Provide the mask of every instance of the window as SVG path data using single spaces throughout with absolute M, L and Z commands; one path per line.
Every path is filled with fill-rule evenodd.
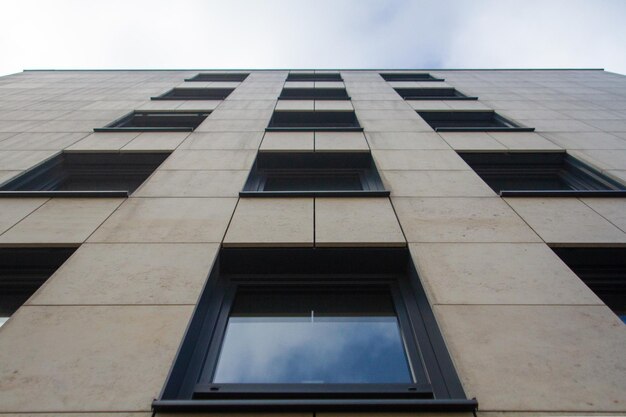
M 434 77 L 427 73 L 380 73 L 381 77 L 386 81 L 391 81 L 389 82 L 398 81 L 414 81 L 418 82 L 439 81 L 444 81 L 444 79 Z
M 7 321 L 12 314 L 32 296 L 35 292 L 69 257 L 74 252 L 76 248 L 0 248 L 0 327 Z
M 185 80 L 185 81 L 190 82 L 240 82 L 244 81 L 248 77 L 249 73 L 200 73 L 193 77 Z
M 192 318 L 171 372 L 160 397 L 152 403 L 154 411 L 309 411 L 433 411 L 472 411 L 478 402 L 466 398 L 452 364 L 407 249 L 375 248 L 305 248 L 245 248 L 221 250 Z
M 499 115 L 493 111 L 418 111 L 418 114 L 436 131 L 446 132 L 463 131 L 534 131 L 534 128 L 523 127 Z
M 513 153 L 503 152 L 459 152 L 459 154 L 482 179 L 496 192 L 503 196 L 566 196 L 570 195 L 597 196 L 605 196 L 626 195 L 625 187 L 573 157 L 563 152 L 517 152 Z
M 406 100 L 476 100 L 479 98 L 466 96 L 454 88 L 395 88 L 396 92 Z
M 286 100 L 349 100 L 350 98 L 344 88 L 284 88 L 281 93 L 279 99 Z
M 319 81 L 317 82 L 328 81 L 344 81 L 339 73 L 314 73 L 290 73 L 285 81 L 293 81 L 312 82 Z
M 141 185 L 149 176 L 167 157 L 169 153 L 128 153 L 110 152 L 108 153 L 62 153 L 46 161 L 23 173 L 0 188 L 0 196 L 51 196 L 56 197 L 63 196 L 126 197 Z
M 207 112 L 181 111 L 134 111 L 117 120 L 114 121 L 102 128 L 93 128 L 96 132 L 119 131 L 192 131 L 199 126 L 202 121 L 211 113 Z
M 626 323 L 626 248 L 612 247 L 601 247 L 585 248 L 581 247 L 571 248 L 551 248 L 602 301 L 618 315 L 622 322 Z
M 343 152 L 339 153 L 329 152 L 259 152 L 243 190 L 239 195 L 257 197 L 286 196 L 388 196 L 389 192 L 385 190 L 373 160 L 369 152 Z
M 152 97 L 151 100 L 223 100 L 235 89 L 229 88 L 174 88 L 157 97 Z
M 311 131 L 320 130 L 343 131 L 362 131 L 363 129 L 359 124 L 354 111 L 274 111 L 273 115 L 268 126 L 267 131 Z

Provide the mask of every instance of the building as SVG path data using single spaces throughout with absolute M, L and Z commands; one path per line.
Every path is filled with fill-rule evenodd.
M 626 77 L 598 70 L 107 71 L 29 71 L 0 78 L 0 314 L 5 322 L 0 329 L 0 416 L 134 416 L 246 412 L 303 416 L 412 411 L 424 415 L 499 417 L 626 415 Z

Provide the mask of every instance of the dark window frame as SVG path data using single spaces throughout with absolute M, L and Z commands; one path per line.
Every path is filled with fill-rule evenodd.
M 0 186 L 0 197 L 126 197 L 139 188 L 172 152 L 104 152 L 62 152 L 27 170 L 15 177 Z M 96 184 L 104 176 L 107 182 L 116 177 L 124 179 L 127 184 L 130 177 L 137 186 L 131 185 L 125 190 L 111 189 L 57 190 L 66 181 L 71 180 L 72 176 L 88 182 L 89 179 Z
M 626 187 L 586 164 L 563 151 L 555 152 L 540 152 L 534 151 L 506 152 L 499 151 L 487 152 L 458 152 L 459 156 L 497 193 L 503 197 L 551 197 L 567 196 L 600 197 L 626 197 Z M 514 188 L 506 189 L 498 185 L 498 182 L 504 181 L 508 178 L 512 181 L 521 182 L 526 181 L 529 185 L 524 189 Z M 541 181 L 559 182 L 572 189 L 541 189 L 536 186 Z
M 447 88 L 393 88 L 404 100 L 414 101 L 421 100 L 456 100 L 473 101 L 478 100 L 478 97 L 472 96 L 467 96 L 452 87 Z
M 209 411 L 309 411 L 474 411 L 478 401 L 466 397 L 407 249 L 377 248 L 316 248 L 249 249 L 237 248 L 222 248 L 198 302 L 162 392 L 152 405 L 154 412 Z M 412 368 L 420 367 L 429 378 L 429 386 L 416 384 L 213 384 L 210 371 L 215 365 L 215 351 L 219 352 L 229 313 L 230 304 L 239 286 L 297 286 L 308 288 L 338 286 L 348 287 L 381 286 L 396 287 L 395 309 L 400 323 L 402 337 L 415 344 L 416 348 L 405 348 Z
M 432 76 L 430 73 L 378 73 L 385 81 L 390 82 L 441 82 L 445 81 L 445 79 Z
M 391 194 L 385 188 L 370 152 L 293 152 L 259 152 L 244 186 L 239 195 L 243 197 L 343 197 L 385 197 Z M 319 190 L 305 189 L 280 191 L 276 190 L 265 190 L 268 180 L 274 178 L 300 176 L 304 178 L 316 176 L 314 175 L 333 177 L 344 175 L 358 176 L 361 188 L 360 190 Z
M 351 99 L 345 88 L 283 88 L 279 97 L 280 100 L 349 100 Z
M 363 130 L 359 123 L 355 111 L 301 111 L 275 110 L 265 131 L 353 131 L 362 132 Z
M 195 111 L 159 110 L 149 110 L 143 111 L 139 110 L 135 110 L 123 116 L 100 128 L 93 128 L 94 132 L 190 132 L 194 130 L 210 115 L 211 111 Z M 195 120 L 189 122 L 185 122 L 186 126 L 132 126 L 134 119 L 142 117 L 146 118 L 151 117 L 157 118 L 170 117 L 191 118 Z
M 190 78 L 185 79 L 184 81 L 189 82 L 241 82 L 245 80 L 251 73 L 198 73 L 198 74 Z
M 288 82 L 343 82 L 343 79 L 340 73 L 289 73 L 286 80 Z
M 187 101 L 192 100 L 225 100 L 234 90 L 234 88 L 203 88 L 177 87 L 169 90 L 159 96 L 150 97 L 154 101 L 179 100 Z M 202 93 L 206 94 L 203 97 Z
M 512 131 L 521 132 L 534 132 L 534 128 L 524 126 L 518 123 L 504 117 L 492 110 L 418 110 L 417 114 L 437 132 L 508 132 Z M 493 124 L 493 126 L 478 126 L 476 125 L 484 122 Z M 451 124 L 459 124 L 456 126 L 448 126 Z

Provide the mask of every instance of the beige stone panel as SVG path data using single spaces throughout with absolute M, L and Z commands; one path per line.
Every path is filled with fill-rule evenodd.
M 39 244 L 58 245 L 75 245 L 84 242 L 93 232 L 125 200 L 116 198 L 54 198 L 46 202 L 10 229 L 0 236 L 0 245 L 35 245 Z
M 143 242 L 148 243 L 153 242 L 171 243 L 217 242 L 221 241 L 236 203 L 236 198 L 130 198 L 96 231 L 89 241 L 94 242 Z
M 468 170 L 471 169 L 456 152 L 449 150 L 373 150 L 372 153 L 380 170 Z
M 443 81 L 391 81 L 387 83 L 392 87 L 397 88 L 449 88 L 453 87 L 453 86 Z
M 315 151 L 368 151 L 369 147 L 364 135 L 362 132 L 315 132 Z
M 244 110 L 265 109 L 274 109 L 277 100 L 229 100 L 227 99 L 220 104 L 220 109 Z
M 248 171 L 240 170 L 206 171 L 192 170 L 188 171 L 184 170 L 177 170 L 175 171 L 156 171 L 138 190 L 133 193 L 133 197 L 237 197 L 249 173 Z
M 45 203 L 49 199 L 43 198 L 0 198 L 0 233 L 4 232 L 16 224 L 35 210 Z
M 0 151 L 0 170 L 4 170 L 8 171 L 15 170 L 25 170 L 31 168 L 56 155 L 58 151 L 51 150 L 45 151 L 5 151 Z
M 28 302 L 27 305 L 86 305 L 111 304 L 122 305 L 147 304 L 159 305 L 170 304 L 184 304 L 195 305 L 209 274 L 212 263 L 219 248 L 218 244 L 98 244 L 83 244 L 46 282 Z
M 216 109 L 210 116 L 211 121 L 222 120 L 255 120 L 259 119 L 265 122 L 269 120 L 272 114 L 272 109 L 244 109 L 246 110 Z
M 362 126 L 366 131 L 377 132 L 432 132 L 433 130 L 427 123 L 418 118 L 410 119 L 390 120 L 386 119 L 368 120 L 370 119 L 359 120 Z
M 441 150 L 446 149 L 451 149 L 449 145 L 437 134 L 433 132 L 428 133 L 426 132 L 417 133 L 409 132 L 364 132 L 371 149 L 392 150 L 415 149 L 422 149 L 426 150 L 437 149 Z
M 412 120 L 417 122 L 421 122 L 421 120 L 413 110 L 409 109 L 405 109 L 401 110 L 358 110 L 357 113 L 359 120 L 368 121 L 376 120 L 397 121 L 401 120 L 405 121 L 408 120 Z
M 391 198 L 401 224 L 409 242 L 536 242 L 540 241 L 539 237 L 530 229 L 518 215 L 499 198 L 407 198 Z
M 5 140 L 0 141 L 0 149 L 5 150 L 60 150 L 71 145 L 87 135 L 83 133 L 30 133 L 22 133 Z
M 164 382 L 192 311 L 193 306 L 27 306 L 19 309 L 0 330 L 0 412 L 43 412 L 150 411 L 152 399 L 157 396 Z
M 118 150 L 127 145 L 130 141 L 139 136 L 140 132 L 96 132 L 75 143 L 67 148 L 68 151 L 90 151 L 113 150 Z
M 186 140 L 179 146 L 179 149 L 218 149 L 233 150 L 238 149 L 245 150 L 258 149 L 263 136 L 263 132 L 229 132 L 207 133 L 200 133 L 194 132 L 188 136 Z
M 487 134 L 496 140 L 508 149 L 513 150 L 559 150 L 563 148 L 555 144 L 536 133 L 530 132 L 490 132 Z
M 289 81 L 284 83 L 284 88 L 314 88 L 315 86 L 313 81 L 310 82 L 306 81 Z
M 23 171 L 0 171 L 0 184 L 7 182 L 22 172 Z
M 573 156 L 577 157 L 594 166 L 601 170 L 609 169 L 612 170 L 622 170 L 626 169 L 626 150 L 586 150 L 582 151 L 576 151 L 570 152 Z
M 474 417 L 473 413 L 469 412 L 381 412 L 375 411 L 377 412 L 319 412 L 315 413 L 315 417 L 418 417 Z
M 343 82 L 339 81 L 316 81 L 315 83 L 314 81 L 315 87 L 316 88 L 325 88 L 340 89 L 345 88 L 345 86 Z
M 391 100 L 356 100 L 353 96 L 351 102 L 354 108 L 358 110 L 403 110 L 410 109 L 409 103 L 402 100 L 396 93 Z
M 456 110 L 491 110 L 491 108 L 484 104 L 478 101 L 466 100 L 451 100 L 447 103 L 451 109 Z M 470 95 L 472 94 L 467 94 Z
M 608 170 L 610 171 L 605 171 L 604 173 L 613 179 L 625 185 L 626 185 L 626 170 Z
M 291 151 L 295 150 L 302 151 L 314 151 L 314 132 L 266 132 L 264 136 L 259 150 L 264 151 Z
M 602 301 L 567 267 L 549 247 L 542 243 L 421 243 L 409 245 L 417 269 L 432 304 L 560 304 L 564 305 L 583 304 L 605 305 Z
M 438 134 L 455 150 L 506 150 L 505 146 L 484 132 L 442 132 Z
M 478 411 L 475 417 L 604 417 L 608 416 L 615 417 L 622 417 L 626 416 L 626 413 L 616 412 L 609 413 L 585 412 L 561 412 L 557 411 L 549 412 L 520 412 L 496 411 L 492 412 L 490 411 L 482 412 Z
M 582 201 L 613 224 L 621 229 L 622 231 L 626 232 L 626 200 L 622 198 L 582 198 L 581 201 Z
M 268 119 L 214 119 L 208 117 L 196 128 L 195 132 L 249 132 L 264 131 L 268 124 Z
M 413 109 L 417 111 L 422 110 L 439 110 L 450 111 L 450 106 L 445 101 L 437 100 L 407 100 L 408 105 Z
M 135 110 L 175 110 L 179 108 L 186 101 L 182 100 L 153 100 L 140 104 Z
M 314 207 L 312 198 L 241 198 L 238 203 L 234 214 L 223 242 L 224 246 L 240 246 L 244 247 L 271 246 L 293 246 L 306 247 L 313 246 Z
M 434 307 L 439 324 L 468 396 L 478 398 L 481 410 L 556 411 L 564 413 L 570 411 L 591 412 L 624 411 L 626 407 L 623 388 L 626 384 L 625 356 L 626 334 L 623 323 L 605 306 L 474 306 L 440 305 Z
M 121 149 L 123 151 L 170 151 L 177 148 L 189 134 L 188 132 L 146 132 L 140 134 Z
M 168 158 L 159 168 L 161 170 L 246 170 L 251 167 L 257 152 L 250 150 L 193 150 L 181 149 L 172 153 Z
M 189 100 L 183 102 L 176 110 L 191 110 L 210 111 L 214 110 L 219 106 L 222 101 L 218 100 Z
M 348 111 L 355 110 L 350 100 L 315 100 L 315 110 L 322 111 Z
M 615 135 L 604 132 L 566 133 L 544 133 L 543 135 L 551 141 L 565 149 L 626 149 L 626 140 L 623 140 Z
M 384 182 L 391 191 L 393 196 L 400 197 L 491 197 L 496 195 L 490 187 L 485 183 L 473 171 L 381 171 Z
M 340 247 L 345 246 L 405 246 L 406 242 L 392 206 L 388 198 L 315 198 L 315 242 L 316 246 Z
M 276 104 L 275 110 L 281 110 L 286 111 L 284 110 L 301 111 L 313 111 L 315 107 L 313 100 L 279 100 Z
M 615 243 L 626 243 L 626 234 L 595 211 L 578 199 L 568 198 L 510 198 L 504 199 L 535 231 L 545 242 L 563 245 Z

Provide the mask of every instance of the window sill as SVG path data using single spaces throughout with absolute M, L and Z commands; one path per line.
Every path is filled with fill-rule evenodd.
M 474 101 L 478 100 L 478 97 L 472 97 L 468 96 L 466 97 L 444 96 L 427 96 L 413 97 L 409 96 L 404 98 L 405 100 L 410 101 L 446 101 L 450 100 L 461 101 Z
M 362 132 L 364 128 L 360 127 L 268 127 L 264 130 L 269 131 L 325 131 L 346 132 Z
M 387 197 L 390 195 L 390 191 L 384 190 L 358 190 L 354 191 L 346 190 L 341 191 L 240 191 L 238 196 L 243 197 L 263 198 L 272 197 Z
M 62 197 L 66 198 L 77 197 L 83 198 L 84 197 L 107 198 L 126 198 L 130 195 L 128 191 L 55 191 L 44 190 L 40 191 L 0 191 L 0 198 L 5 197 L 9 198 L 30 197 Z
M 505 197 L 626 197 L 626 190 L 500 190 L 500 196 Z
M 439 127 L 434 129 L 435 131 L 440 132 L 531 132 L 535 131 L 535 128 L 521 127 Z
M 94 128 L 93 131 L 96 132 L 192 132 L 195 128 L 187 127 L 115 127 L 109 128 L 103 127 L 101 128 Z

